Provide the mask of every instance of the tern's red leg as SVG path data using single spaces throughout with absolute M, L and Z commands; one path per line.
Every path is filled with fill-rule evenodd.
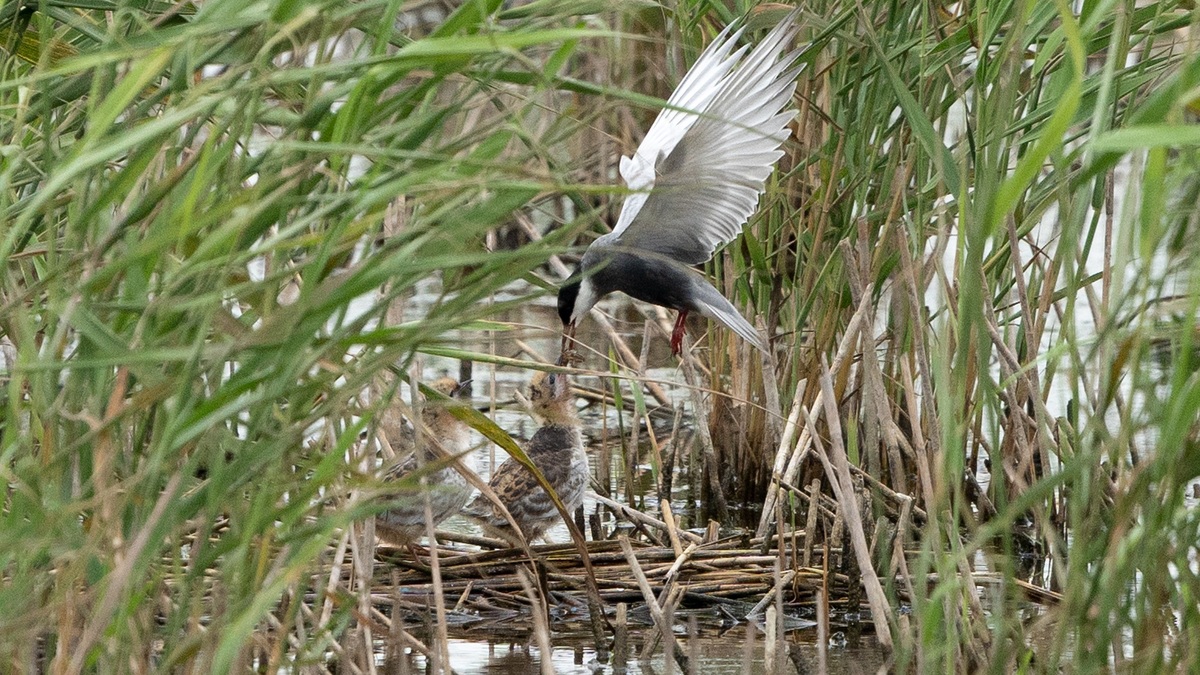
M 686 325 L 686 319 L 688 315 L 688 310 L 680 310 L 672 333 L 671 342 L 672 352 L 674 356 L 679 356 L 682 351 L 682 341 L 685 333 Z

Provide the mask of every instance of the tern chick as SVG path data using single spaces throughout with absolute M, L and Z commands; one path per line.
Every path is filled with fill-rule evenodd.
M 465 468 L 474 472 L 474 456 L 468 452 L 471 445 L 470 428 L 452 415 L 444 405 L 430 400 L 421 410 L 421 419 L 428 434 L 418 443 L 412 430 L 386 415 L 383 427 L 390 443 L 401 446 L 397 450 L 413 450 L 409 455 L 386 470 L 382 479 L 386 482 L 395 482 L 412 476 L 420 465 L 445 460 L 431 448 L 436 442 L 445 453 L 456 456 Z M 376 535 L 385 542 L 399 547 L 413 545 L 426 531 L 425 498 L 418 492 L 402 494 L 391 507 L 376 516 Z M 473 490 L 461 473 L 452 466 L 446 466 L 429 474 L 425 477 L 434 526 L 463 509 L 471 497 Z M 452 378 L 445 377 L 434 382 L 430 387 L 447 396 L 453 396 L 461 386 Z
M 590 475 L 579 422 L 576 415 L 567 375 L 563 373 L 538 373 L 531 382 L 529 402 L 534 416 L 543 423 L 524 448 L 530 460 L 538 467 L 570 513 L 581 506 Z M 527 541 L 535 539 L 559 520 L 560 515 L 553 502 L 528 469 L 510 457 L 499 466 L 489 482 L 490 487 L 515 520 Z M 487 530 L 511 542 L 515 541 L 510 524 L 490 501 L 481 495 L 467 507 L 467 513 L 481 520 Z

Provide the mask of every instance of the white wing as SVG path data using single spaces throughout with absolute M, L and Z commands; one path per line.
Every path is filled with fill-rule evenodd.
M 746 56 L 746 47 L 732 51 L 741 31 L 730 34 L 728 28 L 705 50 L 667 102 L 671 107 L 660 114 L 632 158 L 621 158 L 620 171 L 630 189 L 643 191 L 627 196 L 614 231 L 606 237 L 608 243 L 652 250 L 690 265 L 709 260 L 716 249 L 735 238 L 754 209 L 777 159 L 783 154 L 779 147 L 789 134 L 787 125 L 796 112 L 789 109 L 798 69 L 792 66 L 800 52 L 781 53 L 795 36 L 797 11 L 792 13 Z
M 721 89 L 721 84 L 746 51 L 744 47 L 735 53 L 730 53 L 743 31 L 739 30 L 731 34 L 732 24 L 725 28 L 703 52 L 668 99 L 667 108 L 660 112 L 632 157 L 622 156 L 619 163 L 620 174 L 630 190 L 645 191 L 629 195 L 623 205 L 614 233 L 624 230 L 630 223 L 643 204 L 655 182 L 655 166 L 661 158 L 671 152 L 698 118 L 694 112 L 703 112 Z

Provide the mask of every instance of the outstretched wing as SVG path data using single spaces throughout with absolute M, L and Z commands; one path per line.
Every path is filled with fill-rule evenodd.
M 799 68 L 793 65 L 800 52 L 782 53 L 798 32 L 794 11 L 746 55 L 746 47 L 732 51 L 741 31 L 730 33 L 728 27 L 702 54 L 668 101 L 670 108 L 661 112 L 632 158 L 621 158 L 621 174 L 631 189 L 640 191 L 627 197 L 614 231 L 607 238 L 609 243 L 654 251 L 690 265 L 708 261 L 717 248 L 735 239 L 754 210 L 776 161 L 784 154 L 779 148 L 789 134 L 787 125 L 796 113 L 789 108 Z

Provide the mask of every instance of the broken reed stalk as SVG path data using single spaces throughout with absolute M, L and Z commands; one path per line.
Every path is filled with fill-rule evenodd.
M 836 406 L 829 369 L 823 359 L 820 385 L 824 396 L 826 417 L 830 439 L 830 452 L 826 454 L 818 438 L 813 439 L 819 456 L 825 457 L 824 464 L 832 464 L 833 472 L 829 478 L 840 505 L 844 521 L 849 530 L 853 547 L 871 612 L 877 639 L 885 649 L 891 649 L 893 643 L 889 621 L 891 608 L 875 570 L 863 529 L 862 519 L 854 493 L 854 485 L 843 443 L 839 414 Z
M 816 643 L 818 658 L 817 673 L 828 673 L 827 664 L 828 643 L 830 635 L 829 627 L 828 604 L 828 597 L 825 588 L 817 589 L 816 611 L 817 631 Z
M 673 659 L 678 662 L 685 672 L 688 672 L 687 658 L 678 645 L 670 626 L 666 622 L 663 611 L 648 582 L 627 537 L 621 534 L 619 541 L 631 571 L 637 583 L 638 587 L 655 623 L 661 630 L 666 648 L 669 652 L 668 659 Z
M 441 447 L 438 437 L 425 428 L 420 409 L 426 404 L 419 395 L 419 374 L 423 370 L 421 359 L 416 359 L 410 372 L 410 390 L 412 397 L 410 408 L 414 429 L 415 455 L 419 472 L 425 464 L 425 445 L 431 446 L 433 456 L 453 457 Z M 447 629 L 444 597 L 442 591 L 438 551 L 436 544 L 429 547 L 429 566 L 433 589 L 436 638 L 433 647 L 437 657 L 434 662 L 436 673 L 438 665 L 444 670 L 449 670 L 450 658 L 449 639 Z M 426 535 L 431 545 L 437 541 L 430 494 L 427 476 L 421 473 L 419 479 Z M 454 463 L 455 468 L 461 475 L 473 474 L 455 458 Z
M 350 532 L 347 528 L 339 539 L 333 556 L 328 579 L 324 591 L 324 599 L 320 616 L 314 627 L 322 631 L 327 630 L 333 611 L 334 598 L 341 578 L 341 565 L 349 542 Z
M 816 536 L 817 523 L 820 507 L 821 488 L 822 484 L 820 478 L 814 478 L 808 488 L 809 504 L 806 519 L 802 565 L 806 567 L 810 564 L 812 551 Z
M 780 482 L 795 484 L 800 468 L 803 455 L 811 445 L 813 432 L 810 421 L 802 426 L 796 445 L 791 448 L 781 443 L 774 466 L 785 466 L 783 474 L 773 473 L 772 478 L 773 484 L 767 493 L 756 534 L 759 538 L 765 536 L 774 521 L 774 506 L 779 497 Z M 847 325 L 830 368 L 830 372 L 839 372 L 858 342 L 859 331 L 871 307 L 869 294 L 865 294 L 863 299 Z M 814 422 L 823 411 L 823 390 L 819 390 L 811 406 L 807 412 L 807 417 Z
M 687 671 L 687 675 L 698 675 L 698 665 L 701 661 L 699 633 L 699 628 L 698 621 L 695 615 L 688 616 L 687 637 L 689 670 Z
M 777 663 L 781 663 L 782 656 L 785 652 L 784 613 L 782 573 L 785 556 L 785 545 L 782 537 L 777 548 L 772 573 L 775 584 L 766 597 L 771 598 L 773 602 L 772 607 L 776 610 L 775 625 L 776 634 L 773 645 L 777 658 Z M 777 502 L 777 522 L 781 524 L 777 529 L 782 530 L 781 526 L 783 519 L 781 502 Z
M 527 567 L 521 567 L 516 572 L 525 593 L 529 599 L 535 638 L 540 654 L 539 662 L 542 675 L 555 675 L 552 656 L 553 652 L 550 638 L 548 614 L 544 596 L 536 590 L 536 586 Z
M 778 614 L 775 606 L 772 604 L 766 608 L 765 621 L 765 637 L 764 668 L 767 673 L 775 673 L 779 672 L 777 668 L 778 624 Z
M 436 546 L 430 546 L 429 566 L 434 592 L 435 611 L 437 636 L 437 651 L 444 664 L 450 665 L 450 654 L 444 598 L 442 591 L 442 582 L 439 562 L 440 558 Z M 430 498 L 428 490 L 423 490 L 427 537 L 430 543 L 436 542 L 434 524 Z M 421 481 L 425 482 L 425 477 L 421 476 Z
M 772 472 L 772 477 L 785 475 L 786 463 L 791 453 L 784 448 L 791 448 L 799 425 L 800 408 L 803 404 L 803 398 L 807 385 L 807 379 L 801 379 L 796 385 L 789 411 L 779 442 L 774 461 Z M 766 519 L 762 519 L 756 533 L 756 537 L 765 537 L 766 533 L 762 525 Z M 765 508 L 768 503 L 763 503 Z
M 629 645 L 627 607 L 627 603 L 621 602 L 616 604 L 616 613 L 614 621 L 613 671 L 614 675 L 625 675 L 629 653 Z
M 663 519 L 671 545 L 677 556 L 683 557 L 683 549 L 678 536 L 676 522 L 669 501 L 660 501 L 660 509 L 663 515 Z
M 766 416 L 766 423 L 769 430 L 768 439 L 773 443 L 780 441 L 783 431 L 781 425 L 783 417 L 778 383 L 775 376 L 776 366 L 774 351 L 769 348 L 761 353 L 747 346 L 746 353 L 750 356 L 758 352 L 761 358 L 762 378 Z M 757 323 L 758 332 L 764 344 L 770 346 L 770 339 L 761 315 Z
M 685 592 L 683 588 L 676 587 L 670 592 L 665 601 L 661 603 L 663 618 L 662 627 L 656 626 L 656 630 L 649 633 L 643 647 L 640 658 L 645 662 L 650 662 L 654 653 L 660 643 L 666 643 L 666 637 L 663 633 L 663 629 L 671 631 L 670 639 L 675 639 L 673 631 L 674 625 L 674 612 L 682 599 Z M 665 658 L 665 673 L 673 672 L 678 657 L 683 656 L 685 660 L 681 662 L 685 673 L 691 669 L 691 662 L 686 660 L 682 647 L 678 648 L 676 660 Z
M 358 533 L 350 536 L 350 548 L 352 576 L 351 590 L 356 598 L 358 616 L 363 617 L 370 616 L 371 602 L 370 588 L 374 565 L 374 534 L 369 542 L 365 540 L 366 529 L 374 529 L 367 525 L 352 525 L 351 529 Z M 374 641 L 370 622 L 359 620 L 351 632 L 359 638 L 348 642 L 359 652 L 351 655 L 359 663 L 368 664 L 368 671 L 374 674 L 373 659 L 373 647 Z
M 745 636 L 743 641 L 742 660 L 742 675 L 751 675 L 752 671 L 751 666 L 753 661 L 754 649 L 756 640 L 757 628 L 755 623 L 751 622 L 746 625 Z
M 692 402 L 696 428 L 705 464 L 704 474 L 707 478 L 709 491 L 716 517 L 723 521 L 727 518 L 728 510 L 720 480 L 721 473 L 712 440 L 707 411 L 703 401 L 702 388 L 697 377 L 695 362 L 691 352 L 692 344 L 691 339 L 684 335 L 681 365 L 685 380 Z

